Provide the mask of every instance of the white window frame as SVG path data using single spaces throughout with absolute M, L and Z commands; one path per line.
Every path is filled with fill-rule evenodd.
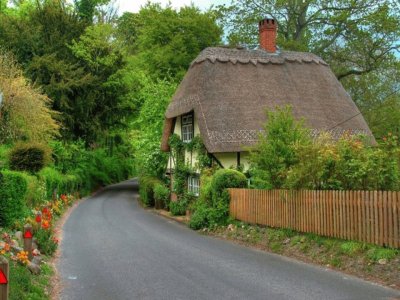
M 194 136 L 194 117 L 193 113 L 188 113 L 190 114 L 182 115 L 181 118 L 181 125 L 182 141 L 186 143 L 187 143 L 191 142 Z
M 200 186 L 200 179 L 198 175 L 191 175 L 187 177 L 188 187 L 188 192 L 196 196 L 199 196 Z

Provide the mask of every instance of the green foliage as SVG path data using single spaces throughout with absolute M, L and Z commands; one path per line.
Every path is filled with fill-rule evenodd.
M 170 192 L 168 188 L 163 184 L 156 184 L 154 187 L 153 191 L 154 193 L 155 207 L 158 208 L 167 208 L 169 207 L 170 199 Z
M 198 229 L 206 227 L 214 227 L 218 225 L 224 225 L 227 223 L 229 215 L 229 194 L 226 188 L 242 188 L 247 187 L 247 180 L 244 174 L 238 171 L 229 169 L 220 169 L 211 177 L 206 169 L 201 177 L 200 195 L 198 200 L 190 207 L 193 212 L 189 225 L 193 229 Z
M 169 207 L 170 211 L 173 216 L 181 216 L 186 214 L 186 210 L 188 209 L 189 201 L 188 199 L 184 197 L 176 201 L 172 201 L 169 203 Z
M 36 143 L 17 143 L 11 150 L 9 156 L 10 166 L 11 170 L 22 171 L 27 171 L 31 173 L 35 173 L 39 171 L 45 167 L 49 163 L 51 154 L 50 149 L 46 146 L 42 144 Z
M 303 127 L 302 123 L 294 120 L 290 107 L 278 108 L 275 111 L 270 111 L 267 115 L 267 122 L 264 128 L 265 132 L 260 136 L 258 144 L 251 152 L 250 160 L 254 167 L 252 171 L 253 177 L 253 182 L 255 187 L 264 188 L 281 188 L 287 175 L 287 170 L 293 165 L 299 162 L 299 158 L 296 148 L 298 144 L 306 144 L 312 142 L 308 130 Z
M 398 79 L 400 76 L 400 63 L 399 59 L 389 59 L 381 64 L 379 70 L 360 76 L 353 76 L 343 79 L 342 83 L 353 99 L 362 113 L 376 139 L 380 140 L 389 133 L 400 136 L 400 91 L 398 87 Z
M 393 249 L 387 249 L 379 247 L 373 246 L 367 252 L 367 257 L 371 260 L 375 262 L 379 261 L 381 259 L 385 259 L 389 261 L 395 257 L 400 253 L 399 250 Z
M 19 140 L 40 141 L 46 140 L 57 136 L 59 126 L 53 117 L 55 116 L 55 112 L 49 109 L 48 105 L 51 105 L 51 101 L 46 95 L 42 94 L 41 90 L 31 84 L 25 77 L 23 72 L 14 59 L 13 55 L 3 52 L 0 48 L 0 91 L 3 101 L 0 108 L 0 142 L 15 142 Z
M 257 23 L 261 18 L 271 15 L 277 19 L 278 25 L 278 45 L 282 49 L 311 52 L 323 57 L 333 68 L 338 78 L 343 78 L 354 75 L 363 75 L 380 68 L 383 62 L 394 57 L 394 49 L 398 49 L 398 42 L 400 31 L 400 17 L 398 7 L 393 1 L 383 1 L 377 2 L 373 0 L 357 1 L 340 1 L 333 4 L 328 0 L 306 0 L 299 3 L 295 1 L 249 0 L 232 0 L 231 5 L 219 7 L 220 21 L 227 30 L 229 42 L 234 45 L 243 43 L 253 45 L 258 43 L 258 28 Z
M 56 251 L 58 246 L 57 242 L 53 239 L 53 235 L 51 230 L 49 229 L 38 229 L 40 230 L 36 231 L 34 235 L 37 241 L 38 247 L 41 253 L 46 254 L 44 255 L 52 256 L 55 252 Z
M 251 154 L 252 166 L 251 170 L 253 185 L 259 188 L 316 189 L 353 190 L 399 190 L 400 168 L 400 150 L 397 136 L 390 135 L 378 146 L 374 147 L 366 137 L 345 134 L 338 140 L 333 139 L 328 133 L 322 133 L 312 141 L 308 134 L 308 130 L 303 127 L 301 123 L 294 121 L 289 109 L 281 110 L 271 113 L 266 126 L 266 134 L 260 138 L 260 141 Z
M 10 292 L 9 297 L 10 300 L 19 300 L 23 299 L 36 300 L 43 300 L 50 299 L 48 293 L 48 289 L 50 282 L 50 278 L 54 273 L 52 268 L 50 264 L 43 264 L 41 267 L 41 274 L 33 276 L 27 268 L 26 266 L 23 266 L 16 262 L 10 261 L 9 268 L 9 276 L 10 280 L 9 285 Z
M 44 183 L 45 187 L 45 199 L 52 199 L 54 193 L 58 194 L 63 193 L 72 193 L 78 190 L 80 181 L 78 177 L 73 175 L 65 175 L 59 172 L 53 168 L 47 167 L 42 170 L 38 173 L 39 181 L 40 183 Z
M 25 198 L 26 203 L 29 208 L 32 208 L 37 207 L 44 203 L 47 199 L 46 186 L 45 182 L 42 181 L 36 176 L 31 175 L 23 174 L 27 183 L 27 192 Z
M 352 256 L 356 255 L 359 252 L 363 249 L 363 245 L 359 242 L 349 241 L 347 242 L 343 242 L 340 246 L 342 252 L 347 255 Z
M 218 207 L 220 203 L 225 205 L 229 205 L 229 194 L 227 190 L 229 188 L 247 188 L 247 179 L 244 174 L 238 171 L 230 169 L 220 169 L 214 174 L 211 183 L 212 202 L 214 207 Z
M 13 224 L 16 220 L 23 217 L 27 209 L 26 205 L 25 198 L 27 191 L 27 182 L 24 175 L 22 173 L 9 171 L 2 171 L 2 177 L 0 180 L 0 226 L 9 226 Z
M 78 188 L 86 191 L 90 191 L 99 186 L 117 182 L 129 178 L 133 172 L 133 163 L 127 150 L 122 145 L 118 146 L 112 155 L 108 153 L 110 152 L 108 148 L 86 149 L 82 141 L 78 141 L 74 143 L 53 142 L 51 146 L 53 150 L 53 158 L 55 162 L 55 169 L 60 173 L 69 173 L 65 180 L 69 179 L 70 184 L 74 183 Z
M 140 199 L 143 204 L 148 207 L 151 207 L 155 205 L 155 187 L 158 185 L 162 184 L 160 180 L 156 178 L 152 177 L 141 176 L 143 177 L 139 177 L 139 189 Z
M 215 207 L 211 207 L 206 201 L 199 199 L 192 208 L 194 211 L 191 216 L 189 224 L 190 228 L 197 230 L 203 228 L 207 228 L 214 227 L 218 225 L 225 225 L 227 222 L 227 218 L 229 211 L 228 206 L 220 203 Z
M 135 128 L 132 139 L 134 151 L 136 154 L 136 158 L 135 162 L 138 173 L 142 176 L 152 176 L 161 178 L 164 174 L 167 161 L 167 157 L 166 153 L 162 152 L 160 148 L 164 118 L 165 111 L 171 97 L 175 90 L 176 85 L 164 80 L 164 81 L 151 82 L 146 76 L 142 78 L 143 87 L 137 95 L 138 98 L 142 104 L 139 115 L 134 124 Z
M 6 145 L 2 144 L 4 145 L 0 145 L 0 169 L 8 169 L 9 167 L 9 152 L 12 147 L 11 145 Z
M 126 39 L 133 42 L 127 46 L 130 51 L 136 53 L 135 58 L 135 63 L 139 69 L 143 70 L 155 79 L 171 76 L 178 81 L 182 78 L 192 60 L 197 56 L 200 51 L 209 46 L 214 46 L 220 43 L 222 32 L 220 27 L 216 25 L 216 16 L 212 11 L 202 12 L 197 8 L 193 6 L 183 7 L 178 11 L 169 6 L 162 8 L 160 4 L 155 4 L 147 3 L 137 14 L 127 13 L 124 14 L 119 24 L 121 28 L 120 32 L 122 39 Z

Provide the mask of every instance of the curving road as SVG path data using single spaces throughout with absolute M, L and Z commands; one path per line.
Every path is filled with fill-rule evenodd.
M 224 241 L 201 235 L 179 224 L 142 209 L 137 202 L 137 181 L 131 180 L 107 188 L 100 193 L 84 201 L 74 210 L 64 226 L 64 236 L 61 248 L 61 255 L 57 267 L 60 274 L 63 287 L 61 299 L 85 300 L 150 299 L 269 299 L 387 299 L 400 297 L 399 292 L 381 287 L 349 276 L 275 255 L 251 249 Z

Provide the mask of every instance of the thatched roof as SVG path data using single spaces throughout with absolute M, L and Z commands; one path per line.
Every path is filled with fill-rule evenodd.
M 295 118 L 304 118 L 306 124 L 316 132 L 328 130 L 337 136 L 346 131 L 353 133 L 363 133 L 372 136 L 370 129 L 354 103 L 335 76 L 329 67 L 322 59 L 311 53 L 289 52 L 271 53 L 261 50 L 254 50 L 219 48 L 215 47 L 204 49 L 192 63 L 187 73 L 179 86 L 166 112 L 166 122 L 162 144 L 162 149 L 168 152 L 168 138 L 172 132 L 174 117 L 193 111 L 198 122 L 203 141 L 209 153 L 224 152 L 238 152 L 255 143 L 266 121 L 266 110 L 273 110 L 278 106 L 291 105 Z

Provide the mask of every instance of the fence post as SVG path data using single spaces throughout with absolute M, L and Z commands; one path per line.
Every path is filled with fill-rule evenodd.
M 9 290 L 8 280 L 9 274 L 9 266 L 8 261 L 4 256 L 0 256 L 0 300 L 8 300 Z
M 52 200 L 54 203 L 57 199 L 57 194 L 58 190 L 56 189 L 54 189 L 52 195 Z
M 30 224 L 26 224 L 24 227 L 24 232 L 23 236 L 24 240 L 24 251 L 27 251 L 29 260 L 30 260 L 33 258 L 32 251 L 32 242 L 33 236 L 32 231 L 32 227 Z

